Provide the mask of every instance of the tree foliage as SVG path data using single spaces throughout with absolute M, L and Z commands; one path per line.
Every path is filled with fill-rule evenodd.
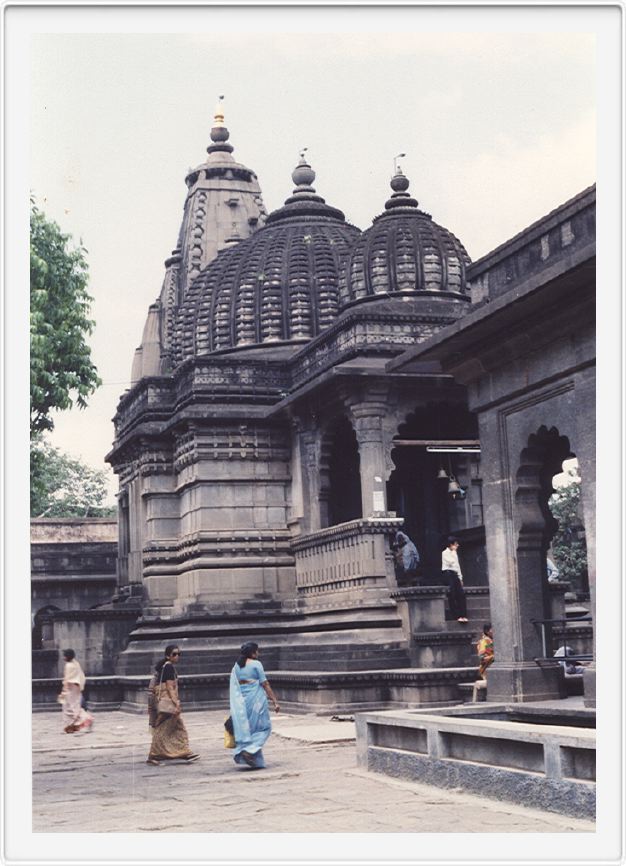
M 565 486 L 560 487 L 550 498 L 549 505 L 552 514 L 558 522 L 559 526 L 552 540 L 552 548 L 555 563 L 559 571 L 559 579 L 570 581 L 576 590 L 585 591 L 588 585 L 587 564 L 587 553 L 584 529 L 579 513 L 581 490 L 581 481 L 574 469 L 569 469 L 570 482 Z
M 40 436 L 36 436 L 31 442 L 30 464 L 31 472 L 31 517 L 104 517 L 117 515 L 117 508 L 105 506 L 106 492 L 106 473 L 92 468 L 60 451 Z
M 84 247 L 70 248 L 70 236 L 62 234 L 57 224 L 46 219 L 31 198 L 30 227 L 30 271 L 31 435 L 54 428 L 50 411 L 68 409 L 75 405 L 84 408 L 87 404 L 87 399 L 101 383 L 91 359 L 90 349 L 85 340 L 92 332 L 95 323 L 88 317 L 93 298 L 87 293 L 88 269 Z

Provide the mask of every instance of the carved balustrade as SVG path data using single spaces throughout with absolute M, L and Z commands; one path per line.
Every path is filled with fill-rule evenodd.
M 301 596 L 305 596 L 357 589 L 380 590 L 380 594 L 387 595 L 396 585 L 390 544 L 391 536 L 404 524 L 402 519 L 381 517 L 369 519 L 359 519 L 323 529 L 296 539 L 292 546 L 295 555 L 297 592 Z

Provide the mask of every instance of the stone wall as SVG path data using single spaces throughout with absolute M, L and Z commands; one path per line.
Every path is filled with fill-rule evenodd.
M 73 648 L 86 673 L 91 676 L 112 673 L 119 653 L 124 647 L 138 615 L 138 609 L 111 605 L 117 589 L 117 520 L 108 518 L 51 518 L 31 521 L 31 601 L 33 637 L 32 664 L 34 678 L 54 678 L 61 675 L 63 663 L 61 652 L 64 648 Z
M 31 520 L 31 612 L 34 626 L 38 612 L 54 609 L 63 610 L 84 610 L 110 600 L 116 589 L 117 520 L 107 518 L 75 518 L 63 519 L 51 518 Z
M 52 642 L 59 653 L 56 672 L 48 675 L 61 675 L 63 664 L 61 650 L 68 647 L 73 648 L 87 676 L 106 676 L 114 673 L 118 656 L 127 644 L 129 636 L 137 620 L 139 613 L 137 609 L 122 609 L 100 609 L 84 611 L 70 611 L 51 614 L 46 623 L 51 627 Z

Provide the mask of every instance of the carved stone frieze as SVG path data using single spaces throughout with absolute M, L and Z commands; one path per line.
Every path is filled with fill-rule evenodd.
M 294 359 L 291 370 L 292 387 L 299 387 L 311 378 L 342 361 L 348 360 L 363 351 L 392 356 L 408 346 L 427 340 L 441 328 L 457 320 L 459 314 L 426 316 L 422 315 L 380 314 L 370 313 L 366 319 L 363 313 L 354 311 L 353 318 L 343 318 L 312 343 L 307 345 Z
M 163 566 L 174 569 L 192 560 L 205 559 L 214 562 L 224 559 L 224 565 L 229 559 L 241 561 L 244 557 L 248 565 L 252 564 L 261 565 L 270 561 L 276 566 L 276 559 L 280 560 L 279 564 L 288 565 L 293 563 L 293 553 L 291 547 L 291 534 L 286 530 L 259 530 L 252 532 L 201 531 L 174 542 L 152 542 L 143 548 L 143 560 L 144 568 Z M 250 561 L 257 560 L 256 564 Z
M 188 466 L 203 460 L 251 460 L 261 462 L 287 462 L 291 453 L 288 432 L 282 428 L 264 427 L 254 424 L 242 423 L 235 426 L 215 426 L 210 429 L 202 429 L 196 428 L 178 437 L 175 449 L 174 466 L 177 472 Z

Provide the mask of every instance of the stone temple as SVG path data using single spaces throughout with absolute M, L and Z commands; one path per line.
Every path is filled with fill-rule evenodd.
M 181 681 L 185 705 L 201 707 L 227 698 L 227 674 L 243 639 L 256 639 L 285 709 L 324 711 L 458 704 L 463 685 L 476 679 L 475 641 L 485 618 L 494 624 L 498 657 L 489 674 L 488 699 L 521 702 L 557 698 L 565 693 L 563 667 L 549 662 L 551 641 L 567 630 L 567 642 L 592 660 L 583 677 L 585 704 L 595 706 L 593 626 L 595 587 L 595 186 L 584 191 L 474 263 L 459 239 L 421 208 L 400 168 L 369 227 L 361 231 L 316 191 L 324 187 L 303 155 L 292 173 L 293 187 L 283 206 L 267 214 L 256 174 L 235 160 L 221 107 L 217 109 L 206 161 L 190 172 L 177 247 L 166 261 L 162 291 L 150 309 L 133 363 L 131 387 L 119 400 L 109 461 L 119 478 L 119 541 L 115 598 L 88 613 L 118 635 L 122 616 L 127 626 L 110 661 L 90 670 L 88 642 L 81 649 L 96 685 L 89 699 L 130 709 L 141 704 L 147 674 L 166 643 L 178 643 L 184 651 Z M 579 624 L 566 623 L 566 584 L 547 582 L 546 557 L 556 525 L 548 506 L 553 477 L 572 456 L 578 459 L 589 566 L 588 618 Z M 441 551 L 450 532 L 459 538 L 470 620 L 466 625 L 446 618 L 445 591 L 440 582 Z M 398 528 L 409 534 L 422 555 L 418 583 L 405 587 L 395 573 L 391 543 Z M 71 639 L 80 652 L 79 614 L 51 613 L 48 634 L 58 647 Z

